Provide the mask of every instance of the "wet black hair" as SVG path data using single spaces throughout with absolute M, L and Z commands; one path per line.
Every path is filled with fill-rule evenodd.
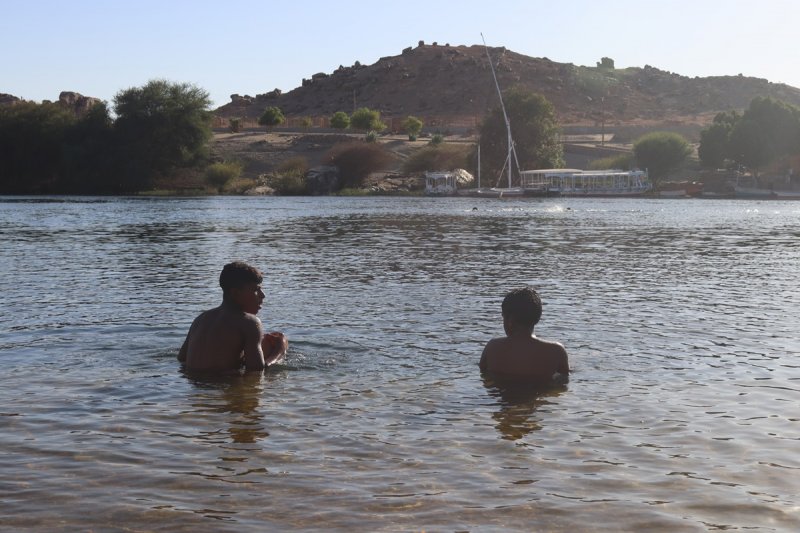
M 250 283 L 255 283 L 260 284 L 263 279 L 262 273 L 256 268 L 246 263 L 239 261 L 235 261 L 225 265 L 223 268 L 219 278 L 219 283 L 224 293 L 233 288 L 237 288 Z
M 504 316 L 512 322 L 521 326 L 532 329 L 540 320 L 542 312 L 542 305 L 540 297 L 535 290 L 529 287 L 515 289 L 507 293 L 502 303 L 502 311 Z

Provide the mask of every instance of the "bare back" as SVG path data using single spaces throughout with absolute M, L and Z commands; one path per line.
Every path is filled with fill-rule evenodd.
M 180 350 L 178 359 L 184 363 L 189 370 L 238 370 L 243 364 L 249 369 L 263 369 L 265 364 L 261 344 L 263 334 L 260 320 L 254 315 L 223 305 L 202 313 L 194 320 L 184 343 Z
M 564 375 L 570 374 L 567 353 L 563 346 L 559 343 L 544 341 L 532 336 L 510 336 L 502 338 L 493 339 L 487 343 L 483 351 L 480 362 L 480 369 L 493 375 L 511 380 L 543 382 L 550 381 L 556 373 Z

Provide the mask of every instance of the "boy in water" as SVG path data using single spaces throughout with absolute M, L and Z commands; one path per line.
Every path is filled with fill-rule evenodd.
M 289 343 L 284 335 L 276 332 L 264 335 L 261 322 L 257 316 L 265 297 L 261 285 L 263 277 L 259 270 L 243 262 L 234 262 L 225 265 L 220 275 L 219 282 L 223 292 L 223 300 L 220 306 L 202 313 L 193 322 L 178 355 L 178 360 L 191 370 L 216 371 L 238 371 L 243 365 L 247 371 L 260 371 L 279 360 L 285 354 Z
M 570 372 L 566 350 L 561 344 L 541 340 L 533 335 L 534 327 L 540 320 L 542 309 L 541 301 L 536 291 L 530 288 L 514 289 L 506 295 L 502 303 L 503 324 L 507 337 L 491 339 L 484 348 L 479 365 L 482 372 L 487 372 L 497 377 L 518 381 L 545 383 L 551 380 L 556 373 L 566 377 Z

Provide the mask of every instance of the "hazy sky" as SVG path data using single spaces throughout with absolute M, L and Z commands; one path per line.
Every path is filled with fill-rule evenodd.
M 326 1 L 186 0 L 74 0 L 68 1 L 0 0 L 0 91 L 31 100 L 56 99 L 63 89 L 111 100 L 117 91 L 158 78 L 195 83 L 208 91 L 216 106 L 228 102 L 231 93 L 256 95 L 277 88 L 287 91 L 300 85 L 302 78 L 358 62 L 369 65 L 383 56 L 396 55 L 419 41 L 469 45 L 481 43 L 481 31 L 490 46 L 504 46 L 522 54 L 582 65 L 594 65 L 603 56 L 614 58 L 617 67 L 649 65 L 688 76 L 733 75 L 740 73 L 800 87 L 800 0 L 660 0 L 585 0 L 473 1 L 401 0 L 393 2 L 337 0 Z

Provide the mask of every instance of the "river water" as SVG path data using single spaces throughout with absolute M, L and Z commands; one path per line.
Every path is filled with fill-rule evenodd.
M 0 529 L 10 531 L 250 531 L 299 529 L 406 530 L 594 530 L 703 531 L 711 529 L 797 530 L 800 524 L 800 202 L 547 199 L 507 200 L 400 198 L 0 198 Z M 285 364 L 264 373 L 215 380 L 184 374 L 174 358 L 193 317 L 221 301 L 216 279 L 224 262 L 244 259 L 264 269 L 267 300 L 261 316 L 267 328 L 285 331 L 292 342 Z M 568 385 L 548 391 L 514 391 L 481 378 L 476 364 L 485 341 L 501 334 L 500 303 L 506 290 L 528 284 L 540 289 L 545 310 L 536 335 L 564 343 L 574 371 Z

